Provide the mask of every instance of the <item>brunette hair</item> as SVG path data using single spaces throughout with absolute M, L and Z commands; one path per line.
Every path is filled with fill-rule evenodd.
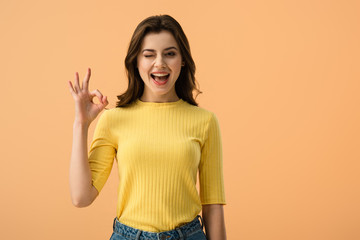
M 195 72 L 196 67 L 192 57 L 188 40 L 180 24 L 172 17 L 168 15 L 154 15 L 156 16 L 151 16 L 143 20 L 136 28 L 130 41 L 127 54 L 125 58 L 125 63 L 126 73 L 128 80 L 128 89 L 122 94 L 117 96 L 119 101 L 116 103 L 116 107 L 125 107 L 127 106 L 142 96 L 144 89 L 144 83 L 142 80 L 137 67 L 137 55 L 139 54 L 142 42 L 146 34 L 151 33 L 158 33 L 164 30 L 170 31 L 174 37 L 180 49 L 182 59 L 185 63 L 175 84 L 175 90 L 178 97 L 193 105 L 198 106 L 193 97 L 193 90 L 197 91 L 197 95 L 202 93 L 196 86 Z

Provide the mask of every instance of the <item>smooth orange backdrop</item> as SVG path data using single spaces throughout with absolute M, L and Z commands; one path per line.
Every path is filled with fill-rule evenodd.
M 82 81 L 88 66 L 93 70 L 89 90 L 99 89 L 109 100 L 109 107 L 115 107 L 116 97 L 127 88 L 124 66 L 124 58 L 131 35 L 139 22 L 150 15 L 169 14 L 179 21 L 188 37 L 197 69 L 197 79 L 203 92 L 197 99 L 199 105 L 216 113 L 222 130 L 225 183 L 227 204 L 224 208 L 228 240 L 360 240 L 360 160 L 360 80 L 360 1 L 334 1 L 322 0 L 288 1 L 284 0 L 220 1 L 160 1 L 71 1 L 19 0 L 0 2 L 0 7 L 1 155 L 0 239 L 109 239 L 112 232 L 112 221 L 116 214 L 117 172 L 113 171 L 101 194 L 90 207 L 79 209 L 71 205 L 68 179 L 74 115 L 74 101 L 69 91 L 67 80 L 73 81 L 77 70 Z M 90 143 L 97 118 L 90 127 L 88 143 Z

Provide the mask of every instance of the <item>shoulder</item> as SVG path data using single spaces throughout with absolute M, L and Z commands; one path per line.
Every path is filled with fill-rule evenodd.
M 116 121 L 116 116 L 119 115 L 118 112 L 119 111 L 115 108 L 109 108 L 107 109 L 103 109 L 101 113 L 100 111 L 98 118 L 98 122 L 104 124 L 109 124 L 115 121 Z
M 112 119 L 117 116 L 120 115 L 122 115 L 120 114 L 129 110 L 128 108 L 115 107 L 113 108 L 104 109 L 101 114 L 106 118 L 111 119 Z
M 108 119 L 114 114 L 114 108 L 109 108 L 111 109 L 105 109 L 99 114 L 100 116 L 100 118 L 105 119 L 105 118 Z
M 197 117 L 210 121 L 211 119 L 215 117 L 216 119 L 216 116 L 214 112 L 210 110 L 199 106 L 195 106 L 191 104 L 187 103 L 185 104 L 185 108 L 186 108 Z
M 209 133 L 219 128 L 219 124 L 218 119 L 215 113 L 211 110 L 201 107 L 192 105 L 187 103 L 185 106 L 186 110 L 182 116 L 185 119 L 190 119 L 193 124 L 195 129 L 202 132 L 203 137 L 206 138 Z

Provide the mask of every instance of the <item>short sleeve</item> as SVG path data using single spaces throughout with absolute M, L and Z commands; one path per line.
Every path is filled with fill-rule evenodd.
M 92 176 L 92 183 L 99 193 L 102 189 L 106 182 L 111 172 L 115 155 L 116 155 L 117 148 L 112 139 L 111 134 L 109 130 L 109 126 L 111 123 L 110 114 L 110 110 L 105 110 L 100 116 L 94 131 L 93 139 L 90 145 L 88 156 L 89 164 Z
M 215 114 L 211 112 L 211 115 L 206 128 L 205 127 L 204 142 L 201 149 L 201 157 L 199 169 L 200 197 L 202 205 L 209 204 L 221 204 L 226 205 L 224 183 L 223 172 L 222 143 L 220 129 L 219 125 L 218 120 Z

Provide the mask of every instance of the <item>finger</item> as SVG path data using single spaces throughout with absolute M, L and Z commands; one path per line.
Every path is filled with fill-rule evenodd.
M 102 96 L 101 92 L 97 89 L 91 92 L 92 95 L 96 95 L 101 103 L 102 101 L 103 94 Z
M 76 94 L 75 90 L 73 88 L 71 81 L 68 81 L 71 94 L 74 96 L 74 94 Z
M 69 81 L 71 88 L 76 95 L 77 93 L 77 91 L 75 87 L 72 83 L 73 82 Z
M 107 96 L 103 96 L 102 100 L 103 106 L 104 106 L 108 105 Z
M 102 105 L 102 109 L 107 109 L 106 106 L 110 103 L 108 103 L 106 95 L 105 97 L 104 95 Z
M 74 86 L 77 93 L 80 92 L 79 77 L 79 75 L 77 71 L 75 74 L 75 85 Z
M 88 85 L 91 74 L 91 70 L 92 69 L 88 68 L 87 74 L 83 81 L 83 86 L 82 90 L 87 90 L 88 92 Z

